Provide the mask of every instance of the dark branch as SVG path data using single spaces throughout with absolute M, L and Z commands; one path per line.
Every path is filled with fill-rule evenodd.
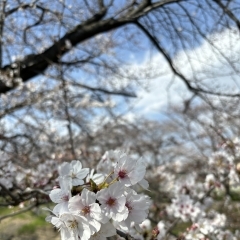
M 125 15 L 118 19 L 113 18 L 105 19 L 104 18 L 107 12 L 107 8 L 104 4 L 104 1 L 100 0 L 98 2 L 99 8 L 99 12 L 85 22 L 77 26 L 71 31 L 67 32 L 64 36 L 43 52 L 39 54 L 32 54 L 31 59 L 27 58 L 23 59 L 22 61 L 16 62 L 18 73 L 12 78 L 21 78 L 22 82 L 26 82 L 44 72 L 50 65 L 55 64 L 59 64 L 61 57 L 65 54 L 71 50 L 65 45 L 67 41 L 71 43 L 72 47 L 74 47 L 78 44 L 90 39 L 98 34 L 113 30 L 122 26 L 128 24 L 149 13 L 149 12 L 161 7 L 175 2 L 183 1 L 185 0 L 164 0 L 154 3 L 148 0 L 145 0 L 140 4 L 132 11 L 127 12 Z M 9 79 L 12 81 L 10 76 L 13 69 L 12 67 L 13 63 L 3 67 L 0 72 L 0 94 L 5 93 L 14 89 L 17 85 L 10 86 L 7 84 L 5 79 Z M 12 9 L 6 12 L 6 17 L 13 13 L 19 10 L 19 8 L 26 9 L 31 8 L 34 6 L 27 4 L 23 4 L 18 7 Z M 37 22 L 30 27 L 36 26 L 40 22 L 45 11 L 51 11 L 41 6 L 37 5 L 35 6 L 42 11 L 42 14 Z M 110 5 L 113 3 L 111 1 Z
M 217 5 L 218 3 L 218 5 L 224 12 L 225 13 L 235 22 L 240 32 L 240 21 L 238 19 L 230 9 L 226 6 L 219 0 L 213 0 Z
M 28 58 L 18 63 L 19 72 L 17 77 L 21 78 L 23 82 L 25 82 L 38 75 L 44 72 L 50 65 L 54 63 L 58 63 L 61 57 L 70 50 L 66 45 L 66 41 L 69 41 L 73 47 L 82 42 L 100 33 L 106 32 L 114 29 L 128 23 L 130 21 L 122 20 L 116 20 L 110 19 L 99 21 L 105 16 L 105 11 L 96 15 L 83 24 L 78 25 L 76 28 L 69 32 L 58 41 L 49 48 L 42 53 L 31 56 L 31 62 Z M 13 86 L 7 86 L 4 81 L 0 81 L 0 93 L 5 93 L 15 88 Z M 4 76 L 8 76 L 12 68 L 12 64 L 4 67 L 0 73 L 0 75 Z
M 96 92 L 102 92 L 108 94 L 115 95 L 119 95 L 127 97 L 132 97 L 134 98 L 138 96 L 136 94 L 132 92 L 122 91 L 114 91 L 98 87 L 92 87 L 85 84 L 75 83 L 76 82 L 72 83 L 74 85 L 80 87 Z
M 122 237 L 127 240 L 135 240 L 132 236 L 123 232 L 119 230 L 117 230 L 117 234 L 121 237 Z

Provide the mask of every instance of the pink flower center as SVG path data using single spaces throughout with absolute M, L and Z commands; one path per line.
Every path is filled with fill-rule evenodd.
M 61 199 L 66 202 L 70 201 L 69 200 L 69 199 L 68 195 L 66 195 L 61 198 Z
M 120 170 L 118 174 L 119 178 L 125 178 L 127 174 L 127 171 L 125 170 L 121 170 L 121 172 Z
M 131 203 L 126 202 L 125 206 L 128 208 L 128 209 L 130 213 L 133 208 L 130 204 Z
M 71 176 L 72 178 L 76 178 L 76 174 L 72 172 Z
M 110 206 L 114 206 L 116 202 L 116 199 L 110 197 L 106 202 L 106 204 Z
M 90 213 L 90 206 L 85 206 L 82 210 L 82 212 L 85 216 L 86 215 Z

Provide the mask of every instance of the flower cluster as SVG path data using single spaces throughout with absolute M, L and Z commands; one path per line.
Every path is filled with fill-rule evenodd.
M 236 224 L 238 217 L 237 213 L 239 208 L 240 190 L 240 154 L 239 141 L 228 141 L 215 152 L 205 159 L 200 158 L 194 162 L 191 158 L 189 161 L 176 161 L 164 163 L 148 172 L 148 179 L 152 184 L 152 195 L 154 199 L 158 199 L 160 201 L 155 201 L 150 210 L 149 217 L 155 220 L 155 226 L 144 227 L 143 238 L 138 237 L 137 239 L 156 239 L 160 240 L 165 239 L 169 240 L 176 239 L 171 229 L 178 230 L 182 224 L 186 224 L 186 230 L 177 232 L 179 239 L 188 240 L 207 240 L 214 239 L 223 240 L 227 239 L 232 240 L 240 239 L 240 234 Z
M 185 235 L 185 240 L 206 240 L 215 239 L 222 240 L 226 239 L 231 240 L 235 240 L 237 239 L 230 231 L 222 229 L 225 227 L 226 221 L 226 217 L 224 214 L 220 214 L 215 212 L 213 212 L 211 218 L 205 218 L 199 219 L 198 223 L 193 223 L 191 227 L 187 229 L 187 231 Z
M 233 154 L 229 154 L 225 149 L 225 151 L 221 151 L 215 152 L 209 160 L 209 164 L 211 172 L 213 172 L 221 182 L 228 178 L 230 182 L 228 182 L 232 185 L 239 183 L 239 179 L 237 169 L 237 167 L 235 163 L 235 158 L 236 158 Z
M 84 240 L 93 239 L 105 239 L 116 234 L 116 229 L 128 233 L 132 226 L 139 228 L 139 226 L 146 218 L 148 214 L 148 209 L 151 203 L 149 197 L 145 195 L 137 193 L 133 188 L 137 183 L 147 188 L 148 185 L 144 177 L 147 168 L 142 160 L 134 160 L 124 153 L 111 151 L 104 155 L 97 168 L 98 170 L 102 168 L 105 171 L 96 173 L 88 168 L 83 168 L 81 162 L 75 160 L 70 163 L 65 162 L 58 168 L 59 176 L 59 186 L 50 192 L 49 197 L 56 205 L 51 212 L 53 213 L 45 219 L 60 230 L 62 240 L 76 240 L 80 239 Z M 107 168 L 102 167 L 107 164 Z M 107 174 L 106 169 L 110 170 Z
M 172 200 L 172 204 L 170 205 L 166 208 L 167 212 L 169 215 L 173 215 L 176 218 L 180 218 L 183 220 L 182 221 L 186 222 L 190 220 L 194 220 L 202 216 L 204 216 L 203 206 L 198 202 L 194 203 L 194 201 L 188 196 L 190 195 L 179 195 L 177 198 Z
M 11 188 L 13 185 L 13 174 L 16 170 L 16 168 L 13 163 L 8 161 L 2 157 L 2 154 L 1 157 L 0 170 L 0 188 L 1 190 L 1 186 L 5 186 L 7 188 Z M 1 151 L 0 153 L 1 154 Z

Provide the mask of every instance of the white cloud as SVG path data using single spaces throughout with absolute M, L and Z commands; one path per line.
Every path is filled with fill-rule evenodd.
M 151 116 L 155 117 L 156 115 L 161 114 L 161 111 L 165 110 L 168 105 L 181 102 L 185 98 L 190 96 L 184 83 L 178 78 L 173 75 L 168 65 L 165 60 L 160 54 L 156 54 L 153 58 L 151 62 L 153 68 L 157 69 L 161 66 L 161 72 L 159 77 L 149 80 L 148 91 L 142 90 L 137 93 L 138 97 L 134 110 L 139 114 L 143 116 L 148 117 L 147 116 L 151 118 Z
M 234 29 L 228 29 L 223 32 L 214 34 L 208 37 L 208 39 L 203 42 L 203 44 L 194 49 L 179 53 L 174 59 L 174 63 L 183 74 L 189 79 L 193 81 L 193 85 L 195 80 L 202 88 L 207 88 L 215 91 L 233 94 L 234 93 L 240 93 L 240 80 L 239 76 L 240 70 L 240 36 L 238 30 Z M 159 115 L 171 104 L 177 104 L 181 103 L 183 99 L 188 99 L 191 94 L 186 87 L 182 80 L 177 77 L 173 78 L 173 74 L 165 60 L 161 55 L 157 54 L 153 57 L 151 64 L 157 69 L 161 68 L 163 75 L 149 81 L 149 91 L 141 90 L 138 93 L 139 100 L 137 99 L 135 107 L 136 114 L 144 116 L 155 117 L 157 113 Z M 146 62 L 141 63 L 146 65 Z
M 225 91 L 227 93 L 239 92 L 239 78 L 238 76 L 240 72 L 240 37 L 238 29 L 227 29 L 224 31 L 219 33 L 215 33 L 211 35 L 205 40 L 201 46 L 192 50 L 188 50 L 187 52 L 181 52 L 175 57 L 175 62 L 179 67 L 185 75 L 192 79 L 198 80 L 198 83 L 204 86 L 204 85 L 213 90 Z

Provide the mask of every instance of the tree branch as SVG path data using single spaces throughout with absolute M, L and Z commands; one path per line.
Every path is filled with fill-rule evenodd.
M 3 67 L 0 72 L 0 94 L 13 90 L 17 86 L 9 86 L 4 79 L 12 79 L 11 73 L 15 70 L 11 65 L 17 65 L 18 73 L 12 78 L 21 78 L 23 83 L 24 82 L 28 81 L 32 78 L 41 74 L 51 65 L 55 63 L 58 64 L 60 60 L 63 55 L 71 50 L 66 46 L 66 41 L 70 42 L 73 47 L 95 36 L 95 35 L 109 31 L 131 23 L 135 20 L 145 15 L 149 12 L 153 10 L 161 7 L 168 4 L 186 0 L 163 0 L 158 2 L 152 3 L 151 1 L 147 0 L 142 1 L 137 8 L 132 11 L 127 12 L 125 15 L 117 19 L 113 18 L 103 19 L 107 12 L 107 8 L 104 4 L 104 1 L 100 0 L 98 2 L 100 8 L 99 12 L 89 19 L 83 23 L 78 25 L 73 29 L 67 33 L 50 47 L 43 52 L 39 54 L 35 54 L 30 57 L 32 58 L 26 58 L 21 61 L 16 62 L 16 64 L 12 63 Z M 27 4 L 23 4 L 16 8 L 10 10 L 6 12 L 6 16 L 10 15 L 16 11 L 20 8 L 26 9 L 34 6 Z M 45 11 L 51 11 L 41 6 L 37 5 L 35 6 L 42 11 L 43 15 Z M 32 25 L 34 26 L 41 21 L 42 16 L 40 16 L 39 21 Z
M 0 5 L 1 6 L 0 13 L 0 69 L 2 66 L 2 59 L 3 61 L 2 57 L 3 57 L 2 51 L 3 45 L 2 46 L 3 42 L 3 33 L 5 18 L 5 14 L 6 0 L 3 0 L 1 4 Z
M 231 10 L 229 10 L 229 8 L 223 4 L 220 0 L 212 0 L 229 16 L 229 18 L 230 18 L 235 22 L 240 32 L 240 22 L 236 16 L 235 16 Z
M 121 237 L 125 238 L 127 240 L 135 240 L 132 236 L 121 231 L 117 229 L 118 230 L 116 230 L 118 235 Z
M 178 76 L 185 84 L 189 90 L 199 96 L 201 92 L 202 93 L 205 93 L 211 95 L 219 96 L 224 97 L 240 97 L 240 94 L 227 94 L 220 92 L 215 92 L 204 89 L 200 87 L 195 87 L 190 84 L 191 80 L 187 79 L 174 65 L 169 55 L 161 45 L 160 45 L 155 37 L 138 21 L 134 21 L 134 22 L 146 35 L 152 43 L 157 49 L 165 58 L 170 68 L 176 76 Z
M 71 50 L 66 46 L 66 41 L 69 41 L 73 47 L 82 42 L 100 33 L 106 32 L 129 23 L 129 20 L 122 19 L 122 20 L 107 19 L 102 21 L 100 21 L 104 16 L 106 12 L 102 12 L 95 15 L 90 19 L 84 23 L 77 26 L 71 31 L 65 34 L 60 40 L 55 43 L 49 48 L 42 53 L 31 56 L 31 62 L 29 59 L 25 59 L 17 63 L 19 70 L 17 77 L 21 78 L 23 82 L 25 82 L 38 75 L 44 72 L 50 65 L 54 63 L 58 63 L 59 59 L 66 53 Z M 4 67 L 0 73 L 0 79 L 9 75 L 12 70 L 12 64 L 11 64 Z M 5 93 L 15 88 L 14 86 L 7 86 L 2 79 L 0 82 L 0 93 Z
M 117 91 L 109 90 L 104 88 L 98 87 L 94 87 L 84 84 L 74 82 L 74 83 L 71 84 L 79 87 L 80 87 L 96 92 L 101 92 L 112 95 L 119 95 L 127 97 L 131 97 L 134 98 L 138 96 L 133 92 L 121 91 Z
M 23 209 L 16 212 L 11 213 L 0 217 L 0 222 L 5 219 L 11 217 L 18 215 L 22 213 L 24 213 L 34 208 L 35 206 L 36 208 L 36 204 L 32 204 L 34 205 L 31 205 Z

